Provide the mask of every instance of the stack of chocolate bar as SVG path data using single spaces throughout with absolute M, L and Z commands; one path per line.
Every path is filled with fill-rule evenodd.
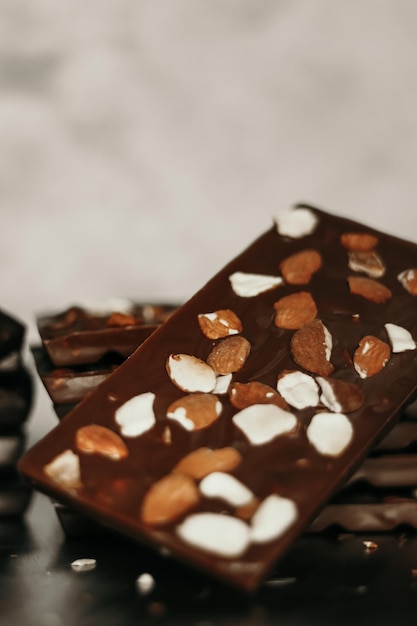
M 23 474 L 42 491 L 120 533 L 150 545 L 241 589 L 254 590 L 301 534 L 335 527 L 350 531 L 387 531 L 403 526 L 417 527 L 417 468 L 416 457 L 417 423 L 410 409 L 417 387 L 417 246 L 312 207 L 300 206 L 276 216 L 275 224 L 154 331 L 144 343 L 76 406 L 71 414 L 29 452 L 19 465 Z M 67 312 L 60 321 L 53 317 L 42 339 L 48 351 L 60 326 L 68 329 L 78 316 Z M 81 349 L 66 331 L 64 345 L 77 354 Z
M 17 470 L 17 464 L 24 450 L 25 443 L 24 424 L 29 415 L 32 402 L 32 380 L 29 372 L 24 363 L 22 354 L 25 331 L 23 324 L 7 313 L 0 309 L 0 520 L 22 515 L 30 502 L 31 489 L 27 483 L 22 480 Z

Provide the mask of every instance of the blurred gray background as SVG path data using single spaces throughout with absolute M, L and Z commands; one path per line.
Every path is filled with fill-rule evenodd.
M 417 239 L 417 3 L 413 0 L 205 0 L 0 0 L 0 268 L 1 306 L 27 323 L 29 342 L 35 338 L 34 317 L 39 312 L 116 297 L 181 301 L 188 297 L 233 256 L 270 225 L 274 212 L 297 201 L 308 201 L 336 213 L 356 218 L 409 239 Z

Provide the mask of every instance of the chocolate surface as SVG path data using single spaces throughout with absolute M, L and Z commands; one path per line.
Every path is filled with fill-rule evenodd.
M 397 418 L 398 411 L 416 388 L 417 359 L 415 350 L 393 355 L 376 376 L 360 379 L 351 358 L 364 335 L 374 335 L 386 342 L 385 322 L 401 325 L 417 338 L 417 300 L 404 289 L 397 277 L 405 269 L 417 266 L 417 246 L 371 230 L 362 225 L 314 210 L 318 223 L 313 233 L 296 239 L 278 235 L 274 226 L 228 265 L 160 328 L 92 394 L 73 411 L 70 419 L 65 420 L 30 451 L 20 464 L 21 471 L 41 489 L 130 536 L 168 550 L 192 564 L 242 588 L 254 589 L 339 486 L 349 477 L 372 446 L 384 436 Z M 237 412 L 225 396 L 220 396 L 222 408 L 220 416 L 207 429 L 190 431 L 166 417 L 168 407 L 185 394 L 167 376 L 166 363 L 169 354 L 185 353 L 206 360 L 214 344 L 202 334 L 197 322 L 198 315 L 221 309 L 231 309 L 243 322 L 243 335 L 251 345 L 250 356 L 232 379 L 239 382 L 258 381 L 275 388 L 278 375 L 284 371 L 298 369 L 290 350 L 290 342 L 294 332 L 274 326 L 274 302 L 301 289 L 287 283 L 250 298 L 235 295 L 228 277 L 235 272 L 278 275 L 280 263 L 290 255 L 309 248 L 320 251 L 324 263 L 303 289 L 310 292 L 317 306 L 318 316 L 333 338 L 331 358 L 334 378 L 355 383 L 363 390 L 365 403 L 347 416 L 353 430 L 352 442 L 337 456 L 319 453 L 306 437 L 306 430 L 318 408 L 291 409 L 298 426 L 289 433 L 276 436 L 268 443 L 252 444 L 231 419 Z M 225 558 L 189 545 L 177 535 L 178 521 L 155 527 L 142 521 L 140 512 L 144 498 L 153 483 L 171 473 L 174 467 L 185 455 L 203 445 L 215 449 L 229 445 L 241 453 L 243 461 L 232 473 L 262 501 L 274 493 L 295 503 L 297 516 L 286 532 L 273 541 L 252 544 L 237 558 Z M 76 432 L 94 422 L 120 434 L 114 412 L 137 394 L 155 392 L 154 409 L 157 423 L 141 436 L 123 438 L 129 454 L 117 462 L 96 454 L 80 453 L 76 446 Z M 349 231 L 372 232 L 378 237 L 378 252 L 386 264 L 386 273 L 379 281 L 392 292 L 392 298 L 377 303 L 349 291 L 347 279 L 352 273 L 348 266 L 347 252 L 340 243 L 340 236 Z M 69 491 L 47 476 L 44 468 L 66 450 L 73 450 L 81 465 L 81 485 Z M 192 512 L 225 513 L 234 520 L 234 509 L 218 499 L 202 497 Z

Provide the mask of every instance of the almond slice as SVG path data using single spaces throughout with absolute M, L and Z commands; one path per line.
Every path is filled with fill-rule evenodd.
M 294 430 L 298 423 L 296 418 L 293 414 L 274 405 L 257 404 L 248 407 L 237 413 L 232 419 L 233 423 L 239 428 L 253 445 L 261 445 L 269 442 L 279 436 L 290 432 Z
M 198 393 L 194 393 L 183 397 L 173 402 L 168 408 L 167 413 L 167 417 L 176 421 L 182 425 L 187 431 L 199 430 L 207 427 L 217 420 L 222 410 L 222 404 L 214 394 Z
M 368 278 L 356 276 L 351 276 L 347 278 L 350 291 L 353 294 L 361 296 L 369 300 L 379 304 L 385 303 L 387 301 L 392 297 L 392 293 L 387 287 L 371 278 Z
M 209 393 L 215 388 L 216 382 L 216 375 L 212 368 L 202 360 L 194 356 L 186 354 L 171 354 L 168 358 L 166 365 L 167 372 L 173 383 L 182 390 L 188 392 L 202 392 Z
M 207 447 L 202 447 L 195 450 L 184 457 L 178 462 L 173 471 L 189 475 L 196 480 L 200 480 L 209 474 L 216 471 L 223 472 L 229 472 L 235 469 L 242 461 L 242 456 L 235 448 L 227 447 L 213 450 Z
M 144 497 L 141 509 L 141 518 L 146 524 L 155 525 L 163 525 L 174 521 L 188 512 L 197 505 L 200 499 L 199 491 L 193 480 L 188 476 L 177 473 L 171 473 L 153 484 Z
M 380 256 L 374 251 L 364 251 L 366 252 L 350 251 L 348 257 L 348 265 L 351 270 L 358 272 L 363 272 L 372 278 L 380 278 L 385 274 L 386 268 Z
M 315 229 L 318 223 L 317 215 L 310 209 L 305 207 L 300 207 L 278 212 L 274 219 L 278 233 L 282 236 L 286 236 L 292 238 L 300 238 L 311 234 Z
M 49 464 L 44 467 L 44 472 L 57 484 L 65 489 L 71 490 L 82 488 L 82 484 L 80 470 L 80 463 L 79 456 L 71 450 L 67 450 L 56 456 Z
M 210 339 L 215 340 L 242 332 L 242 323 L 236 314 L 231 309 L 221 309 L 210 313 L 198 314 L 198 321 L 200 328 L 204 335 Z
M 415 297 L 417 294 L 417 268 L 410 268 L 403 271 L 398 275 L 398 279 L 406 291 Z
M 389 345 L 376 337 L 368 334 L 361 339 L 353 357 L 353 361 L 355 369 L 361 378 L 365 378 L 373 376 L 380 372 L 389 360 L 391 352 Z
M 334 368 L 330 360 L 332 345 L 332 337 L 320 319 L 316 319 L 301 328 L 293 335 L 290 345 L 291 352 L 295 362 L 304 369 L 310 372 L 323 376 L 328 376 L 333 372 Z
M 247 298 L 256 296 L 260 294 L 275 288 L 283 284 L 283 278 L 279 276 L 266 275 L 240 272 L 236 272 L 229 276 L 229 280 L 234 293 L 239 296 Z
M 254 404 L 274 404 L 287 411 L 288 406 L 285 400 L 278 392 L 268 385 L 256 381 L 252 381 L 248 383 L 233 383 L 230 388 L 229 397 L 231 404 L 236 408 L 243 409 Z
M 273 304 L 276 312 L 275 317 L 275 325 L 280 328 L 290 330 L 297 330 L 314 319 L 317 314 L 317 307 L 310 293 L 303 291 L 283 297 Z
M 207 359 L 208 365 L 218 374 L 225 375 L 239 371 L 245 363 L 249 355 L 251 347 L 249 341 L 245 338 L 241 336 L 236 336 L 225 339 L 216 345 L 210 353 Z
M 76 447 L 80 452 L 89 453 L 96 453 L 114 460 L 119 460 L 128 456 L 128 448 L 119 435 L 107 428 L 96 424 L 89 424 L 78 429 L 75 434 L 76 440 Z
M 307 436 L 310 442 L 320 454 L 327 456 L 339 456 L 346 448 L 350 443 L 353 437 L 353 427 L 350 421 L 344 414 L 338 413 L 326 413 L 322 412 L 315 415 L 307 428 Z
M 289 256 L 280 263 L 280 269 L 287 284 L 298 285 L 303 285 L 309 283 L 313 274 L 319 270 L 322 265 L 322 257 L 318 251 L 310 249 L 308 249 Z
M 378 238 L 374 235 L 362 232 L 350 232 L 342 234 L 341 239 L 341 243 L 346 249 L 350 251 L 361 252 L 368 252 L 373 250 L 378 244 Z

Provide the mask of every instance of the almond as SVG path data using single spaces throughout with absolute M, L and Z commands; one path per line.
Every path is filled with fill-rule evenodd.
M 347 249 L 351 251 L 361 252 L 365 252 L 373 250 L 378 244 L 378 238 L 372 234 L 356 232 L 350 232 L 342 234 L 341 239 L 341 244 Z
M 273 304 L 276 312 L 275 317 L 275 325 L 280 328 L 291 330 L 297 330 L 315 318 L 317 314 L 317 307 L 310 293 L 303 291 L 283 297 Z
M 167 417 L 177 421 L 188 431 L 199 430 L 207 427 L 217 420 L 222 410 L 222 405 L 215 394 L 198 393 L 194 393 L 183 397 L 173 402 L 167 409 Z
M 413 296 L 417 295 L 417 268 L 412 268 L 405 270 L 398 275 L 398 279 L 404 288 Z
M 348 413 L 357 410 L 364 403 L 364 395 L 362 390 L 356 384 L 334 378 L 327 378 L 317 377 L 317 381 L 321 389 L 320 401 L 330 410 L 339 413 Z
M 390 346 L 386 343 L 376 337 L 371 335 L 366 335 L 360 341 L 358 347 L 355 352 L 353 358 L 354 367 L 361 378 L 365 378 L 373 376 L 381 371 L 388 361 L 391 353 Z
M 249 341 L 245 338 L 241 336 L 230 337 L 217 344 L 210 353 L 207 359 L 208 364 L 217 374 L 224 375 L 239 371 L 243 367 L 250 352 L 251 347 Z
M 375 280 L 368 278 L 355 276 L 348 277 L 349 288 L 351 293 L 365 298 L 376 303 L 380 304 L 384 303 L 390 299 L 392 295 L 391 291 L 385 286 Z
M 328 376 L 333 372 L 334 368 L 330 361 L 330 357 L 332 345 L 332 339 L 330 334 L 320 319 L 316 319 L 301 328 L 293 335 L 290 346 L 291 352 L 294 359 L 297 364 L 308 371 L 323 376 Z
M 128 456 L 128 448 L 119 435 L 107 428 L 96 424 L 90 424 L 79 428 L 76 432 L 76 447 L 80 452 L 89 453 L 96 453 L 114 460 L 119 460 Z
M 182 390 L 188 392 L 205 392 L 207 393 L 212 392 L 216 384 L 216 375 L 212 368 L 206 363 L 200 359 L 194 356 L 186 354 L 171 354 L 166 363 L 166 370 L 173 383 Z
M 200 328 L 204 335 L 210 339 L 215 340 L 237 334 L 242 332 L 242 323 L 236 314 L 231 309 L 221 309 L 211 313 L 199 314 L 198 317 L 198 321 Z
M 170 523 L 177 519 L 189 511 L 197 505 L 200 499 L 199 491 L 195 483 L 190 477 L 183 474 L 175 473 L 171 473 L 153 484 L 145 496 L 141 508 L 141 518 L 146 524 L 155 525 L 161 525 Z
M 348 255 L 349 260 L 348 263 L 349 268 L 357 272 L 361 272 L 365 273 L 372 278 L 379 278 L 385 274 L 386 268 L 380 256 L 374 251 L 368 251 L 362 252 L 354 251 L 350 251 Z
M 278 392 L 271 387 L 258 381 L 252 381 L 248 383 L 239 383 L 237 382 L 232 384 L 229 391 L 229 398 L 232 405 L 236 408 L 243 409 L 254 404 L 274 404 L 288 411 L 288 406 L 286 402 Z
M 107 321 L 107 325 L 110 327 L 121 327 L 134 325 L 139 323 L 139 320 L 132 315 L 117 312 L 113 312 Z
M 57 455 L 49 464 L 44 467 L 45 474 L 54 482 L 65 489 L 71 490 L 81 488 L 82 484 L 80 470 L 80 461 L 79 456 L 69 449 Z
M 322 265 L 322 259 L 320 254 L 316 250 L 308 249 L 292 255 L 283 260 L 280 265 L 280 269 L 287 284 L 300 285 L 306 284 L 310 281 L 312 276 Z
M 242 462 L 242 456 L 235 448 L 227 447 L 213 450 L 207 447 L 202 447 L 193 451 L 184 457 L 178 462 L 173 471 L 185 474 L 197 480 L 200 480 L 214 471 L 229 472 L 236 468 Z

